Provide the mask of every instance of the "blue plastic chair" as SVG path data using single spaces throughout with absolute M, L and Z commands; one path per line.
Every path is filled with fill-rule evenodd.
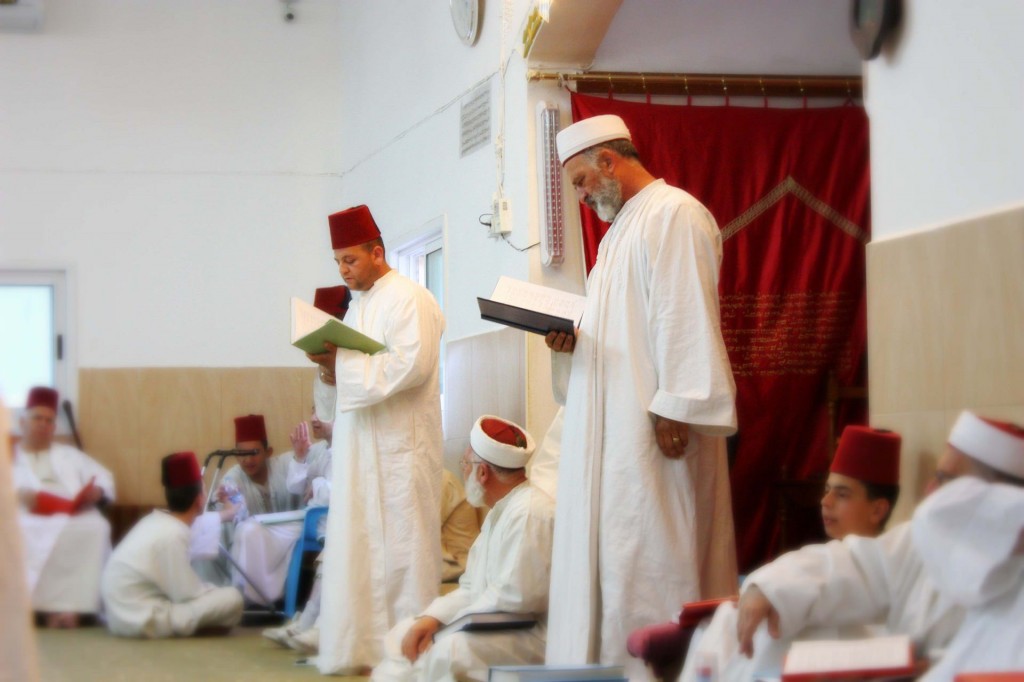
M 311 551 L 321 552 L 324 547 L 324 542 L 318 535 L 319 521 L 328 513 L 328 507 L 309 507 L 306 512 L 302 533 L 293 550 L 285 586 L 285 602 L 284 613 L 290 618 L 295 614 L 297 597 L 304 553 Z

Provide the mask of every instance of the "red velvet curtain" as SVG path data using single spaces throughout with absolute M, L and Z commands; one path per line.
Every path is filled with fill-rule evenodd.
M 786 481 L 824 477 L 830 461 L 826 383 L 831 371 L 844 386 L 865 382 L 866 344 L 864 247 L 869 238 L 869 183 L 867 118 L 861 107 L 790 109 L 650 105 L 573 94 L 573 120 L 610 112 L 625 119 L 645 165 L 654 175 L 688 191 L 708 207 L 717 220 L 725 240 L 720 285 L 722 327 L 737 384 L 739 432 L 730 442 L 731 476 L 740 569 L 745 572 L 773 556 L 779 546 L 778 496 Z M 588 272 L 607 226 L 581 205 Z M 852 416 L 851 421 L 864 421 L 864 412 Z

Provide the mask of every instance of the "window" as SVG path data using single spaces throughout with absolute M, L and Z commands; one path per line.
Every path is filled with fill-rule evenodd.
M 0 336 L 0 390 L 8 407 L 14 412 L 14 423 L 24 406 L 29 389 L 36 385 L 54 386 L 61 394 L 61 399 L 73 399 L 77 386 L 71 373 L 71 350 L 67 338 L 68 318 L 67 273 L 62 270 L 22 269 L 0 268 L 0 318 L 4 331 Z
M 444 313 L 444 274 L 443 235 L 444 217 L 439 217 L 425 224 L 418 234 L 395 249 L 395 267 L 402 274 L 425 287 L 431 292 Z M 444 404 L 445 339 L 442 335 L 440 349 L 439 374 L 442 409 Z

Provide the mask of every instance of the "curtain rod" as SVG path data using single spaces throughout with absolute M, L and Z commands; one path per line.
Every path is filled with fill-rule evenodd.
M 798 97 L 817 98 L 862 98 L 862 78 L 858 76 L 834 76 L 703 74 L 651 73 L 629 72 L 588 72 L 584 73 L 532 70 L 527 73 L 528 80 L 557 80 L 562 83 L 574 82 L 578 93 L 597 94 L 648 94 L 657 95 Z

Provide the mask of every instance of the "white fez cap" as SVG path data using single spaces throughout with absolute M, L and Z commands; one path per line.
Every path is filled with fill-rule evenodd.
M 952 429 L 948 440 L 949 444 L 973 458 L 986 464 L 999 471 L 1018 478 L 1024 478 L 1024 430 L 1014 424 L 982 418 L 969 411 L 962 411 Z
M 612 140 L 621 139 L 631 140 L 631 135 L 623 120 L 618 115 L 599 115 L 576 122 L 559 132 L 556 137 L 556 141 L 560 162 L 564 165 L 570 158 L 583 151 L 598 144 Z
M 478 456 L 487 462 L 501 467 L 513 469 L 525 467 L 535 448 L 535 444 L 530 434 L 514 423 L 491 415 L 483 415 L 475 423 L 470 436 L 471 447 Z

